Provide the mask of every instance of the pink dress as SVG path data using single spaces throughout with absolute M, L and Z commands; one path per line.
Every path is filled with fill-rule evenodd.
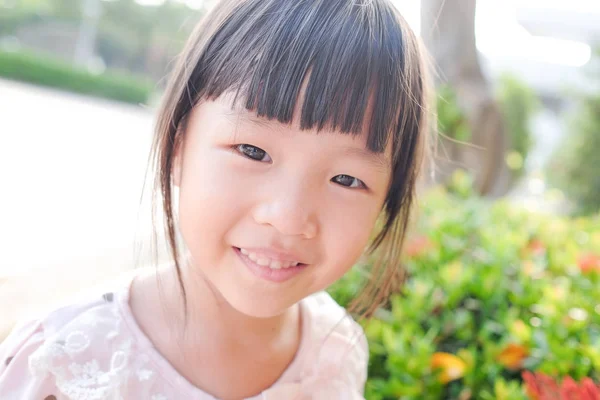
M 0 346 L 0 400 L 138 400 L 217 400 L 183 378 L 154 347 L 136 323 L 129 306 L 130 279 L 117 291 L 98 295 L 88 301 L 60 308 L 43 317 L 18 326 Z M 363 331 L 328 294 L 321 292 L 304 299 L 301 303 L 303 321 L 301 343 L 296 357 L 274 385 L 251 400 L 285 400 L 289 399 L 344 400 L 363 399 L 363 390 L 367 374 L 368 350 Z

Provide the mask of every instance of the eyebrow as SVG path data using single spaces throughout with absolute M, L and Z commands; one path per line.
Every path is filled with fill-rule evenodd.
M 346 155 L 358 157 L 371 164 L 382 171 L 386 171 L 391 167 L 391 163 L 388 157 L 383 153 L 379 153 L 373 152 L 365 148 L 355 147 L 344 147 L 343 151 Z M 276 125 L 274 121 L 271 121 L 265 118 L 261 118 L 246 112 L 240 112 L 234 109 L 226 111 L 225 116 L 233 122 L 241 122 L 249 123 L 258 127 L 264 128 L 275 129 Z
M 384 171 L 388 170 L 391 166 L 391 163 L 388 157 L 383 153 L 379 153 L 373 152 L 365 148 L 349 147 L 345 147 L 343 150 L 345 154 L 352 156 L 356 156 L 370 163 L 375 166 L 375 167 Z
M 259 127 L 268 128 L 274 128 L 275 126 L 274 122 L 267 119 L 258 117 L 246 112 L 241 112 L 234 109 L 230 109 L 225 112 L 225 116 L 231 121 L 236 123 L 239 122 L 246 122 Z

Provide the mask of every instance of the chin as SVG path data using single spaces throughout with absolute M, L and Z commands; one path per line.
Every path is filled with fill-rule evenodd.
M 234 310 L 246 316 L 254 318 L 272 318 L 282 315 L 304 297 L 307 293 L 299 293 L 297 285 L 293 286 L 287 286 L 281 283 L 269 282 L 263 280 L 248 272 L 235 258 L 232 263 L 227 262 L 220 268 L 210 271 L 197 270 L 196 274 L 205 287 L 214 295 L 217 302 L 230 307 Z
M 223 295 L 228 304 L 237 311 L 249 317 L 258 318 L 270 318 L 282 315 L 285 312 L 297 302 L 285 302 L 278 299 L 274 299 L 269 296 L 265 296 L 263 291 L 262 295 L 252 295 L 250 292 L 245 295 L 238 290 L 230 296 Z

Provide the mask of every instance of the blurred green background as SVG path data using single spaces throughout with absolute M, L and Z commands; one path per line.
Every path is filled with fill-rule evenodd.
M 3 53 L 0 74 L 7 77 L 103 97 L 135 103 L 146 103 L 156 89 L 156 84 L 164 77 L 168 65 L 181 49 L 194 24 L 202 13 L 179 2 L 170 1 L 154 7 L 144 6 L 132 0 L 107 1 L 85 0 L 19 1 L 3 0 L 0 16 L 0 34 Z

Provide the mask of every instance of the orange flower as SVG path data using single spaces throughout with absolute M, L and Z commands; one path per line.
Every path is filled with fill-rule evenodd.
M 582 273 L 585 274 L 595 271 L 600 272 L 600 256 L 592 253 L 587 253 L 580 256 L 578 260 L 578 265 Z
M 517 369 L 521 367 L 524 360 L 529 354 L 528 349 L 522 345 L 511 343 L 506 346 L 497 357 L 497 359 L 501 364 L 507 368 L 512 369 Z
M 414 257 L 422 255 L 426 251 L 432 248 L 433 244 L 427 236 L 418 236 L 413 238 L 407 242 L 405 252 L 410 257 Z
M 449 353 L 438 352 L 433 354 L 431 361 L 431 368 L 434 370 L 441 370 L 439 377 L 439 381 L 444 384 L 463 377 L 465 373 L 467 365 L 461 358 Z

